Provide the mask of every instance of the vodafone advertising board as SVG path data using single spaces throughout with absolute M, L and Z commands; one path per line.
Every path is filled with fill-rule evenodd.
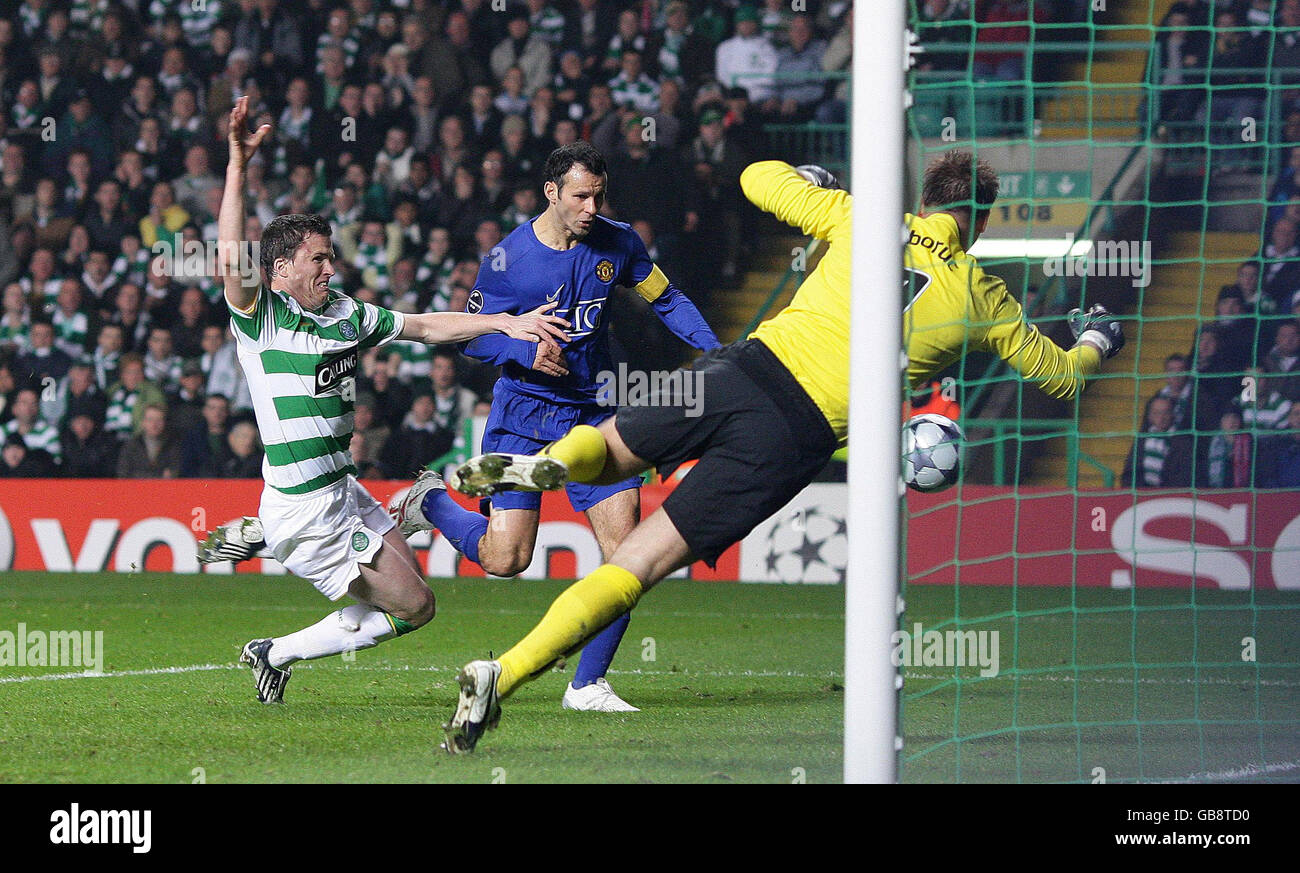
M 1168 491 L 1063 493 L 1051 490 L 966 486 L 937 495 L 908 494 L 908 578 L 910 584 L 1067 585 L 1106 587 L 1204 587 L 1228 589 L 1300 589 L 1300 493 L 1283 491 Z M 193 555 L 196 542 L 214 525 L 257 510 L 262 486 L 259 480 L 0 480 L 0 570 L 208 572 L 285 572 L 271 559 L 200 566 Z M 715 569 L 697 563 L 676 575 L 703 580 L 831 584 L 844 582 L 849 501 L 845 484 L 814 484 L 721 557 Z M 599 549 L 584 516 L 573 512 L 562 494 L 545 497 L 535 559 L 522 578 L 572 578 L 589 572 L 601 563 Z M 411 541 L 429 576 L 483 576 L 482 570 L 457 554 L 441 536 L 424 533 Z M 643 488 L 643 514 L 652 513 L 671 491 L 666 485 Z M 409 482 L 366 481 L 366 485 L 382 503 Z

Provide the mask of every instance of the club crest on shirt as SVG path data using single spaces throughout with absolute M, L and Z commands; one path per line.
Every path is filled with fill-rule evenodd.
M 344 339 L 351 341 L 357 338 L 357 333 L 356 328 L 347 320 L 339 322 L 339 330 Z
M 603 259 L 597 263 L 594 271 L 597 278 L 602 282 L 608 283 L 613 279 L 615 271 L 613 263 L 607 259 Z
M 476 288 L 471 291 L 466 304 L 466 312 L 473 314 L 477 314 L 482 310 L 483 304 L 483 296 L 482 291 Z

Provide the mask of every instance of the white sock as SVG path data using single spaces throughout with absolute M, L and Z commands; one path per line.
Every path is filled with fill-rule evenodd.
M 315 624 L 297 632 L 273 640 L 268 658 L 272 666 L 279 669 L 301 660 L 310 660 L 345 652 L 370 648 L 396 635 L 387 614 L 368 604 L 359 603 L 347 606 L 327 616 Z

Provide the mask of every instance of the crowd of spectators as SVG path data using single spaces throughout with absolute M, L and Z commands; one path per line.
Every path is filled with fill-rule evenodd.
M 1244 262 L 1237 268 L 1237 281 L 1217 292 L 1215 318 L 1200 324 L 1188 354 L 1173 354 L 1165 360 L 1165 385 L 1148 401 L 1143 421 L 1122 475 L 1122 485 L 1137 487 L 1300 487 L 1300 434 L 1291 432 L 1300 428 L 1300 246 L 1295 242 L 1296 226 L 1287 219 L 1279 219 L 1259 258 Z
M 1263 222 L 1262 247 L 1237 267 L 1236 281 L 1217 291 L 1214 318 L 1203 320 L 1191 338 L 1189 353 L 1171 355 L 1165 362 L 1166 383 L 1148 402 L 1140 429 L 1121 476 L 1125 487 L 1300 487 L 1300 396 L 1300 148 L 1286 148 L 1271 171 L 1273 176 Z M 1300 93 L 1290 87 L 1300 83 L 1300 0 L 1242 0 L 1212 3 L 1205 0 L 1180 0 L 1171 5 L 1160 24 L 1148 76 L 1156 95 L 1146 109 L 1167 138 L 1189 138 L 1201 144 L 1193 162 L 1212 171 L 1241 169 L 1258 172 L 1260 152 L 1243 143 L 1242 121 L 1263 118 L 1268 87 L 1277 85 L 1283 129 L 1273 140 L 1300 143 Z
M 1266 140 L 1296 142 L 1300 115 L 1300 0 L 1234 0 L 1230 3 L 1207 0 L 1179 0 L 1171 5 L 1159 25 L 1146 80 L 1152 86 L 1150 99 L 1144 103 L 1142 114 L 1160 138 L 1213 146 L 1208 162 L 1202 153 L 1187 152 L 1192 165 L 1209 166 L 1211 171 L 1251 171 L 1273 157 L 1259 145 Z M 1282 131 L 1267 131 L 1263 126 L 1273 115 L 1282 120 Z M 1243 136 L 1243 124 L 1253 123 L 1258 129 L 1252 134 Z
M 505 235 L 544 208 L 540 171 L 550 149 L 582 137 L 597 145 L 611 162 L 607 215 L 633 224 L 660 266 L 698 300 L 738 279 L 754 235 L 737 180 L 747 161 L 769 156 L 764 124 L 845 118 L 845 78 L 851 52 L 849 3 L 829 0 L 802 14 L 780 0 L 751 5 L 729 0 L 533 0 L 508 6 L 489 0 L 23 0 L 0 11 L 0 422 L 5 434 L 0 475 L 258 476 L 261 450 L 218 283 L 199 269 L 180 269 L 183 257 L 216 240 L 229 110 L 236 99 L 249 97 L 251 124 L 272 123 L 273 135 L 249 170 L 245 237 L 253 243 L 275 215 L 312 211 L 330 219 L 338 259 L 337 289 L 405 312 L 463 309 L 481 262 Z M 362 476 L 406 476 L 454 446 L 466 420 L 488 400 L 496 371 L 447 350 L 395 343 L 365 356 L 358 381 L 352 451 Z M 630 335 L 660 357 L 677 355 L 654 324 Z

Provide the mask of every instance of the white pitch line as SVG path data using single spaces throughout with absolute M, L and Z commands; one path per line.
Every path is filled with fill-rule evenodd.
M 814 679 L 842 679 L 842 673 L 835 672 L 819 673 L 808 673 L 793 671 L 767 671 L 755 670 L 733 671 L 653 670 L 639 669 L 608 670 L 609 675 L 624 676 L 634 675 L 724 678 L 791 678 Z M 342 672 L 359 671 L 392 672 L 418 672 L 453 673 L 459 670 L 460 666 L 360 665 L 337 666 L 328 664 L 298 664 L 293 668 L 305 667 L 309 669 L 315 667 Z M 568 671 L 562 670 L 554 672 L 564 673 Z
M 54 674 L 36 674 L 13 677 L 0 677 L 0 684 L 46 681 L 161 675 L 240 669 L 240 664 L 201 664 L 194 665 L 107 672 L 84 671 Z M 725 671 L 653 670 L 637 669 L 633 670 L 610 670 L 611 675 L 637 675 L 726 678 L 731 677 L 833 679 L 842 677 L 839 673 L 812 674 L 793 671 Z M 341 672 L 365 671 L 382 672 L 403 672 L 407 671 L 453 673 L 461 667 L 449 665 L 412 667 L 408 665 L 346 665 L 316 664 L 300 663 L 294 669 L 323 669 Z
M 205 664 L 96 673 L 92 671 L 0 677 L 0 684 L 45 681 L 161 675 L 240 669 L 241 664 Z M 842 672 L 811 673 L 796 671 L 750 670 L 732 671 L 680 669 L 675 671 L 639 668 L 608 671 L 612 675 L 629 675 L 734 678 L 776 678 L 831 679 L 842 678 Z M 300 663 L 295 669 L 324 669 L 344 672 L 353 671 L 397 672 L 409 671 L 450 673 L 460 669 L 455 665 L 418 666 L 402 665 L 345 665 Z M 1019 675 L 1019 681 L 1059 682 L 1066 683 L 1131 684 L 1136 680 L 1125 678 L 1061 674 Z M 1147 678 L 1136 679 L 1138 684 L 1159 685 L 1193 685 L 1192 679 Z M 1199 685 L 1249 685 L 1249 679 L 1201 679 Z M 951 680 L 953 676 L 922 673 L 907 673 L 906 677 L 913 680 L 928 681 Z M 1262 686 L 1300 687 L 1300 682 L 1288 680 L 1265 680 L 1258 682 Z M 1004 673 L 981 681 L 1001 680 L 1006 681 L 1017 678 L 1012 674 Z
M 1253 763 L 1240 767 L 1217 772 L 1195 773 L 1179 779 L 1162 780 L 1167 783 L 1179 783 L 1201 781 L 1223 781 L 1237 779 L 1244 779 L 1290 772 L 1300 770 L 1300 761 L 1290 761 L 1285 763 L 1258 765 Z
M 0 684 L 77 679 L 92 679 L 171 674 L 237 669 L 240 665 L 236 664 L 202 664 L 186 666 L 155 668 L 136 670 L 105 672 L 86 671 L 55 674 L 37 674 L 12 677 L 0 677 Z
M 1146 685 L 1252 685 L 1249 679 L 1227 679 L 1203 678 L 1198 681 L 1188 678 L 1174 679 L 1143 677 L 1138 679 L 1066 674 L 1031 674 L 1019 675 L 1009 672 L 1000 672 L 997 676 L 980 678 L 984 682 L 998 680 L 1028 682 L 1032 681 L 1070 683 L 1087 683 L 1129 685 L 1136 683 Z M 950 680 L 954 678 L 951 674 L 935 675 L 907 672 L 904 678 L 925 681 Z M 1263 679 L 1257 683 L 1261 686 L 1300 687 L 1300 681 Z M 1143 667 L 1142 670 L 1175 669 L 1162 667 Z M 1130 667 L 1119 668 L 1107 668 L 1108 672 Z M 961 677 L 969 680 L 975 677 Z M 1209 669 L 1226 669 L 1222 668 L 1204 668 Z

